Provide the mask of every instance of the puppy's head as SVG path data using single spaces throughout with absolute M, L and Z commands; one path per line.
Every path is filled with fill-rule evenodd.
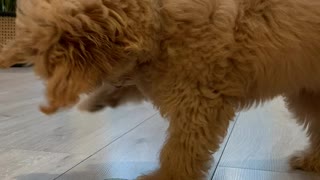
M 35 72 L 45 81 L 48 106 L 43 106 L 41 110 L 47 114 L 54 113 L 59 107 L 68 107 L 74 105 L 78 100 L 80 94 L 89 92 L 98 86 L 109 77 L 113 77 L 126 71 L 134 66 L 136 53 L 139 48 L 139 38 L 128 27 L 126 14 L 110 1 L 94 0 L 30 0 L 26 1 L 19 1 L 18 6 L 16 23 L 17 27 L 16 40 L 5 46 L 0 52 L 0 67 L 9 67 L 18 62 L 26 62 L 34 64 Z

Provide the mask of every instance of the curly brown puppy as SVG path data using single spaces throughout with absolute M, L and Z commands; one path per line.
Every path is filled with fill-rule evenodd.
M 211 154 L 217 150 L 236 111 L 267 101 L 279 95 L 285 95 L 290 109 L 296 116 L 299 122 L 307 127 L 310 138 L 310 146 L 305 152 L 294 157 L 291 161 L 292 167 L 310 171 L 320 172 L 320 18 L 320 0 L 301 1 L 295 0 L 89 0 L 29 0 L 19 2 L 17 21 L 17 39 L 2 50 L 0 58 L 0 67 L 7 67 L 19 61 L 34 62 L 36 73 L 46 81 L 48 106 L 41 109 L 47 113 L 53 113 L 59 108 L 73 106 L 78 100 L 79 94 L 92 92 L 105 83 L 116 82 L 129 75 L 139 96 L 140 92 L 151 101 L 170 122 L 167 139 L 160 156 L 160 168 L 153 173 L 139 178 L 151 180 L 196 180 L 205 178 L 211 159 Z

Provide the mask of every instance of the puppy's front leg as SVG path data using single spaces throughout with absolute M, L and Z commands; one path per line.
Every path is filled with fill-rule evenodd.
M 234 115 L 234 110 L 231 104 L 218 94 L 205 90 L 206 94 L 201 91 L 186 90 L 182 92 L 181 88 L 177 93 L 173 93 L 160 101 L 165 102 L 159 106 L 163 115 L 169 118 L 170 124 L 168 131 L 168 137 L 160 155 L 160 168 L 153 173 L 137 178 L 140 180 L 201 180 L 205 178 L 210 167 L 212 153 L 218 150 L 220 142 L 225 135 L 230 121 Z
M 127 86 L 119 87 L 118 88 L 112 85 L 108 84 L 104 84 L 98 89 L 91 94 L 90 94 L 88 98 L 82 102 L 79 106 L 79 109 L 83 111 L 94 112 L 100 111 L 106 107 L 116 107 L 122 104 L 124 104 L 128 102 L 138 102 L 144 100 L 144 97 L 140 92 L 135 85 L 131 85 Z

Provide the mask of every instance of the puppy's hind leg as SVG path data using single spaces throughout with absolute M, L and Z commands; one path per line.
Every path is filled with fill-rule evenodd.
M 288 108 L 293 112 L 297 119 L 299 123 L 304 125 L 307 129 L 307 131 L 310 141 L 310 146 L 304 152 L 297 154 L 291 158 L 290 163 L 293 168 L 307 171 L 320 172 L 320 92 L 314 93 L 316 92 L 310 93 L 312 92 L 301 91 L 299 94 L 291 95 L 286 97 Z

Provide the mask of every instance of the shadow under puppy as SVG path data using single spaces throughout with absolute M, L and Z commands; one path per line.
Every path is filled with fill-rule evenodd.
M 144 97 L 150 100 L 170 123 L 167 139 L 160 155 L 160 168 L 152 173 L 138 178 L 146 180 L 193 180 L 204 179 L 209 168 L 211 156 L 218 148 L 236 111 L 256 105 L 280 95 L 285 96 L 289 108 L 294 114 L 298 122 L 306 126 L 310 140 L 310 146 L 304 152 L 293 157 L 290 162 L 292 167 L 309 171 L 320 172 L 320 8 L 320 1 L 316 0 L 302 1 L 288 0 L 160 0 L 30 0 L 18 2 L 17 29 L 16 39 L 1 50 L 0 67 L 8 67 L 13 64 L 22 61 L 33 63 L 35 71 L 46 83 L 48 106 L 43 106 L 42 111 L 48 114 L 54 113 L 60 108 L 71 107 L 78 102 L 80 94 L 94 92 L 93 99 L 100 96 L 107 99 L 115 95 L 117 101 L 124 97 Z M 121 82 L 128 75 L 133 83 L 129 86 L 121 86 L 122 90 L 116 89 L 103 89 L 103 85 Z

